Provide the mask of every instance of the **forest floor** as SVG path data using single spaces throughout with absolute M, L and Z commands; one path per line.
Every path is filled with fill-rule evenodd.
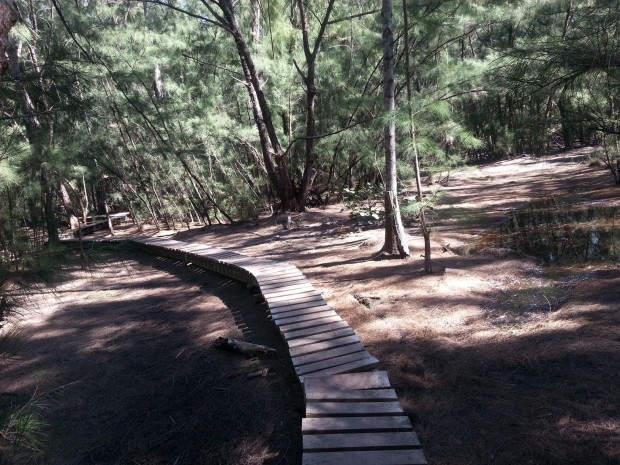
M 382 229 L 359 229 L 340 204 L 314 209 L 295 218 L 296 227 L 288 231 L 271 217 L 253 223 L 177 232 L 176 239 L 206 242 L 254 256 L 289 262 L 300 268 L 328 302 L 353 327 L 366 346 L 388 372 L 402 404 L 411 417 L 431 465 L 538 464 L 620 464 L 620 261 L 543 267 L 539 259 L 494 249 L 468 253 L 493 224 L 507 217 L 507 213 L 531 200 L 549 196 L 568 199 L 574 205 L 615 205 L 620 212 L 620 191 L 606 170 L 588 163 L 591 148 L 539 157 L 522 157 L 474 167 L 451 175 L 441 194 L 432 235 L 433 275 L 423 273 L 423 240 L 416 229 L 407 228 L 412 259 L 377 261 L 371 259 L 384 243 Z
M 36 290 L 23 300 L 18 323 L 20 338 L 16 359 L 0 359 L 0 405 L 26 406 L 25 412 L 43 420 L 40 453 L 32 454 L 25 446 L 34 444 L 33 440 L 24 441 L 15 448 L 0 448 L 0 465 L 82 465 L 87 464 L 114 465 L 298 465 L 301 461 L 301 435 L 299 427 L 303 413 L 303 397 L 284 343 L 243 284 L 178 262 L 124 250 L 100 248 L 89 253 L 88 269 L 83 271 L 74 255 L 50 288 Z M 276 355 L 254 358 L 216 348 L 212 344 L 218 336 L 242 339 L 276 348 Z
M 411 417 L 430 465 L 542 464 L 620 464 L 620 262 L 614 260 L 559 266 L 545 266 L 538 259 L 505 250 L 479 247 L 490 227 L 530 200 L 553 195 L 581 205 L 620 205 L 620 192 L 604 169 L 588 165 L 589 148 L 537 158 L 521 157 L 470 168 L 451 175 L 446 186 L 430 186 L 441 194 L 433 225 L 433 275 L 423 273 L 422 238 L 414 227 L 407 227 L 412 259 L 373 261 L 383 242 L 383 230 L 358 227 L 341 204 L 311 210 L 296 217 L 293 230 L 284 230 L 281 218 L 262 218 L 254 222 L 160 233 L 183 241 L 204 242 L 247 254 L 296 264 L 339 314 L 348 321 L 390 377 L 405 411 Z M 301 395 L 285 356 L 254 361 L 214 350 L 209 343 L 218 336 L 234 336 L 273 346 L 284 355 L 282 341 L 241 285 L 210 274 L 134 254 L 98 264 L 88 276 L 77 270 L 65 286 L 77 292 L 57 293 L 26 321 L 32 332 L 23 360 L 0 373 L 5 392 L 27 392 L 42 378 L 58 393 L 51 411 L 57 413 L 52 443 L 59 458 L 48 463 L 176 463 L 180 463 L 299 464 Z M 267 377 L 247 378 L 247 373 L 266 364 L 271 370 Z M 68 443 L 80 456 L 61 449 Z M 137 234 L 129 225 L 119 234 Z

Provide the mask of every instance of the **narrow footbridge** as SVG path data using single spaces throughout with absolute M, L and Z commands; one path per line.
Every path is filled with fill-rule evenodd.
M 260 291 L 268 309 L 268 313 L 286 341 L 297 376 L 304 387 L 306 406 L 306 416 L 302 421 L 303 445 L 303 465 L 410 465 L 427 463 L 409 419 L 404 413 L 385 371 L 377 371 L 379 361 L 369 353 L 353 330 L 325 301 L 322 296 L 296 267 L 286 263 L 251 257 L 208 245 L 156 238 L 138 238 L 128 241 L 136 248 L 145 252 L 185 262 L 239 280 Z

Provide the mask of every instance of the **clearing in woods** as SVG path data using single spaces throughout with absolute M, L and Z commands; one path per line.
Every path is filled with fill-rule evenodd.
M 373 261 L 368 258 L 382 246 L 382 229 L 359 229 L 339 204 L 309 211 L 297 217 L 289 231 L 269 217 L 252 223 L 175 232 L 173 239 L 208 243 L 254 256 L 289 262 L 299 267 L 335 310 L 352 325 L 370 353 L 379 358 L 412 421 L 431 465 L 528 464 L 620 464 L 620 268 L 617 260 L 544 266 L 539 259 L 483 244 L 488 228 L 531 200 L 550 197 L 571 205 L 617 207 L 620 216 L 619 191 L 605 170 L 584 163 L 589 154 L 586 148 L 539 158 L 521 157 L 453 173 L 442 191 L 433 226 L 434 275 L 423 274 L 422 239 L 413 226 L 409 227 L 411 261 Z M 51 452 L 63 458 L 52 463 L 163 463 L 209 463 L 300 463 L 299 421 L 304 407 L 280 338 L 242 286 L 208 273 L 197 274 L 168 262 L 134 254 L 96 266 L 92 277 L 79 273 L 67 286 L 77 292 L 60 292 L 25 324 L 32 334 L 25 347 L 23 360 L 0 376 L 11 381 L 2 391 L 27 394 L 40 382 L 55 390 L 52 413 L 65 412 L 53 419 Z M 251 341 L 275 347 L 280 354 L 274 359 L 249 360 L 213 350 L 209 344 L 218 336 L 242 337 L 247 325 Z M 271 369 L 268 377 L 246 378 L 265 364 Z M 70 458 L 61 450 L 69 444 L 81 453 Z M 121 234 L 136 234 L 129 225 Z

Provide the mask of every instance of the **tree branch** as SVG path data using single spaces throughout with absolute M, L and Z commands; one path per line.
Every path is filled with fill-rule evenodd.
M 200 20 L 221 28 L 229 32 L 231 31 L 225 24 L 225 22 L 222 22 L 222 18 L 213 12 L 209 6 L 205 5 L 213 15 L 219 21 L 215 21 L 207 17 L 176 6 L 170 3 L 160 0 L 129 0 L 132 1 L 137 1 L 141 3 L 150 3 L 166 7 L 173 10 L 186 15 Z M 204 0 L 202 3 L 205 4 Z
M 382 12 L 381 11 L 380 9 L 376 9 L 374 10 L 373 10 L 345 17 L 332 20 L 327 22 L 327 25 L 335 24 L 341 22 L 361 17 L 378 13 Z
M 283 156 L 287 154 L 295 143 L 302 140 L 313 139 L 320 139 L 339 134 L 353 128 L 357 126 L 371 121 L 371 119 L 363 119 L 365 120 L 358 121 L 345 127 L 340 129 L 333 132 L 323 134 L 314 136 L 303 136 L 297 137 L 290 142 L 286 150 L 284 151 Z

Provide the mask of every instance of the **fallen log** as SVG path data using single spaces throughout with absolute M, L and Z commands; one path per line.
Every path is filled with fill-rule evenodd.
M 231 350 L 246 355 L 256 355 L 262 353 L 262 354 L 271 355 L 275 354 L 275 349 L 262 345 L 241 341 L 231 338 L 218 337 L 213 344 L 216 347 Z

